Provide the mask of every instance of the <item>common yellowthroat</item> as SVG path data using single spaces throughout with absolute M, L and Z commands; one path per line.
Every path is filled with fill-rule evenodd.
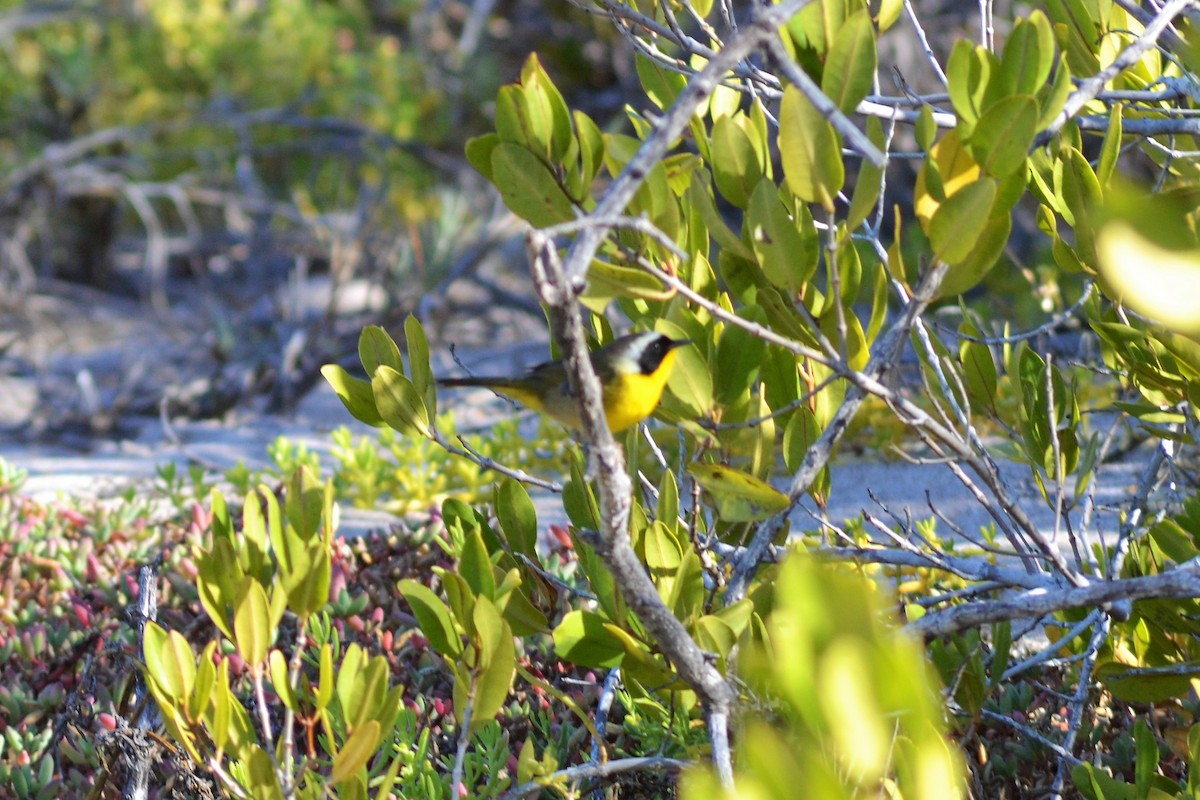
M 675 340 L 654 331 L 623 336 L 590 354 L 592 365 L 601 383 L 605 415 L 610 430 L 618 432 L 628 428 L 649 416 L 657 407 L 675 359 L 675 350 L 690 340 Z M 577 399 L 570 390 L 565 369 L 561 359 L 534 366 L 522 377 L 474 377 L 442 379 L 439 384 L 445 386 L 482 386 L 511 397 L 526 406 L 549 416 L 571 429 L 578 430 L 581 426 Z

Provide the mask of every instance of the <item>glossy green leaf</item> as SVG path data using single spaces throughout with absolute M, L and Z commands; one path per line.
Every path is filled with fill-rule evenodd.
M 263 586 L 248 575 L 243 581 L 239 597 L 235 605 L 233 622 L 234 638 L 239 654 L 250 665 L 257 666 L 265 660 L 274 632 L 271 622 L 271 612 L 267 596 Z
M 245 777 L 245 788 L 249 795 L 257 800 L 283 800 L 283 791 L 276 773 L 274 763 L 270 756 L 257 744 L 251 744 L 249 756 L 244 765 Z
M 497 485 L 495 504 L 496 515 L 510 547 L 517 553 L 522 553 L 535 560 L 539 557 L 536 550 L 537 536 L 537 519 L 535 507 L 525 488 L 520 482 L 510 478 Z
M 747 119 L 744 115 L 719 117 L 714 124 L 712 130 L 712 156 L 711 167 L 717 188 L 727 201 L 740 208 L 745 208 L 751 193 L 763 175 L 763 166 L 745 128 Z
M 268 672 L 273 689 L 285 707 L 293 711 L 299 710 L 294 690 L 289 677 L 289 664 L 282 651 L 273 648 L 268 655 Z
M 1119 160 L 1122 143 L 1122 110 L 1124 106 L 1120 103 L 1113 103 L 1110 111 L 1108 125 L 1101 148 L 1101 152 L 1096 175 L 1099 186 L 1104 187 L 1109 185 Z
M 839 137 L 826 119 L 796 87 L 789 86 L 785 89 L 780 109 L 778 142 L 781 160 L 789 190 L 804 202 L 818 203 L 831 212 L 836 198 L 843 185 L 845 176 Z
M 233 633 L 229 618 L 229 612 L 233 606 L 237 591 L 244 574 L 234 551 L 234 545 L 226 538 L 215 539 L 208 553 L 198 561 L 197 591 L 202 605 L 213 622 L 227 638 L 233 639 Z
M 405 579 L 398 583 L 399 590 L 412 609 L 423 634 L 435 651 L 449 659 L 457 659 L 462 653 L 462 643 L 446 605 L 429 589 L 416 581 Z
M 436 383 L 430 365 L 429 345 L 421 323 L 411 314 L 406 317 L 404 325 L 409 362 L 409 370 L 413 385 L 422 396 L 429 417 L 437 417 Z
M 669 108 L 687 85 L 687 77 L 676 71 L 668 70 L 658 63 L 648 58 L 640 52 L 635 52 L 635 69 L 643 90 L 654 105 L 661 110 Z
M 143 638 L 143 651 L 148 673 L 174 703 L 183 705 L 193 690 L 196 668 L 196 658 L 185 638 L 176 631 L 168 632 L 153 621 L 147 621 Z
M 975 128 L 967 145 L 974 159 L 988 175 L 998 178 L 1005 178 L 1023 167 L 1035 137 L 1038 109 L 1035 99 L 1029 95 L 1012 95 L 997 102 L 988 109 Z
M 977 285 L 996 264 L 1008 242 L 1012 224 L 1010 213 L 997 214 L 993 211 L 993 215 L 986 220 L 970 253 L 958 263 L 952 266 L 944 279 L 938 296 L 949 297 L 962 293 Z
M 996 192 L 996 183 L 989 179 L 980 179 L 963 187 L 939 205 L 931 220 L 929 234 L 936 257 L 952 265 L 966 259 L 977 242 L 991 211 Z
M 860 165 L 845 222 L 846 229 L 853 232 L 874 212 L 881 193 L 884 174 L 883 168 L 877 166 L 864 158 Z M 885 137 L 882 124 L 877 117 L 868 117 L 866 124 L 866 131 L 869 140 L 882 150 L 885 145 Z
M 495 133 L 489 133 L 468 139 L 465 146 L 465 154 L 468 161 L 474 169 L 490 181 L 494 184 L 494 178 L 492 170 L 492 153 L 494 149 L 501 141 L 500 137 Z
M 359 356 L 368 376 L 373 376 L 379 366 L 388 366 L 404 375 L 404 369 L 399 349 L 392 337 L 381 326 L 369 325 L 364 327 L 360 335 L 358 345 Z
M 1105 225 L 1098 236 L 1096 249 L 1101 273 L 1107 282 L 1106 293 L 1139 313 L 1158 321 L 1173 331 L 1194 335 L 1200 333 L 1200 309 L 1195 300 L 1200 290 L 1200 248 L 1168 249 L 1139 229 L 1126 220 L 1115 220 Z
M 904 4 L 903 0 L 879 0 L 878 5 L 878 11 L 876 17 L 876 23 L 880 32 L 885 32 L 891 28 L 899 18 L 903 10 Z M 876 4 L 872 2 L 872 7 Z
M 806 206 L 796 203 L 797 214 L 794 218 L 780 200 L 778 188 L 773 181 L 763 178 L 754 189 L 744 221 L 754 255 L 768 280 L 773 284 L 793 294 L 800 292 L 816 271 L 819 258 L 819 243 L 815 226 Z
M 459 573 L 467 582 L 474 594 L 491 599 L 495 596 L 496 585 L 490 558 L 479 528 L 475 527 L 465 533 L 459 561 Z
M 334 758 L 329 780 L 335 786 L 347 780 L 363 769 L 379 747 L 381 735 L 381 725 L 377 722 L 371 719 L 352 733 Z
M 508 696 L 515 672 L 516 652 L 512 633 L 505 622 L 502 626 L 495 649 L 491 653 L 488 666 L 480 671 L 476 678 L 473 710 L 470 727 L 472 731 L 477 731 L 496 717 Z
M 407 377 L 387 366 L 382 366 L 376 371 L 371 383 L 376 406 L 385 423 L 401 434 L 429 436 L 429 417 L 421 395 Z
M 788 497 L 768 484 L 748 474 L 724 465 L 692 463 L 687 469 L 709 495 L 721 519 L 728 522 L 751 522 L 766 518 L 787 508 L 789 504 Z
M 624 644 L 605 627 L 605 618 L 589 611 L 568 611 L 554 631 L 555 654 L 560 658 L 580 666 L 603 667 L 608 668 L 620 665 L 625 652 Z
M 915 135 L 919 146 L 923 151 L 928 152 L 934 144 L 938 130 L 932 109 L 929 105 L 922 105 L 915 126 Z
M 753 260 L 755 256 L 752 250 L 733 232 L 717 209 L 708 182 L 697 178 L 693 180 L 683 201 L 691 208 L 697 211 L 712 237 L 723 250 L 746 260 Z
M 381 427 L 385 424 L 376 407 L 371 385 L 368 381 L 353 377 L 343 368 L 336 364 L 328 364 L 321 367 L 321 373 L 351 415 L 362 423 L 375 427 Z
M 570 112 L 563 97 L 540 63 L 536 53 L 529 55 L 522 69 L 521 80 L 526 102 L 528 106 L 537 108 L 536 114 L 545 120 L 546 132 L 542 150 L 551 163 L 560 163 L 570 148 L 573 140 Z
M 714 404 L 712 373 L 698 346 L 694 343 L 676 349 L 676 362 L 668 379 L 668 387 L 673 396 L 686 406 L 688 415 L 694 418 L 707 416 Z M 681 327 L 665 320 L 660 320 L 656 325 L 656 329 L 674 339 L 683 339 L 692 338 Z
M 315 710 L 320 711 L 327 707 L 332 698 L 335 684 L 332 650 L 331 644 L 327 642 L 322 644 L 319 656 L 318 686 L 315 698 Z
M 852 113 L 872 89 L 877 66 L 877 50 L 874 26 L 866 9 L 862 9 L 848 17 L 836 33 L 826 59 L 822 80 L 822 91 L 846 114 Z
M 545 164 L 532 153 L 521 146 L 502 142 L 492 150 L 492 168 L 495 184 L 508 208 L 535 227 L 542 228 L 574 219 L 574 205 Z
M 766 349 L 766 341 L 741 327 L 733 325 L 726 327 L 717 343 L 714 367 L 714 399 L 720 405 L 730 405 L 748 391 L 758 375 L 758 369 Z M 765 313 L 756 306 L 747 306 L 741 309 L 741 317 L 763 324 L 767 321 Z
M 964 138 L 969 138 L 984 111 L 983 104 L 989 78 L 989 62 L 975 45 L 968 38 L 959 38 L 955 42 L 946 66 L 946 72 L 951 103 L 958 120 L 958 129 Z
M 997 369 L 990 348 L 983 343 L 964 338 L 959 344 L 959 355 L 963 370 L 963 383 L 970 401 L 977 411 L 994 410 L 998 383 Z M 961 330 L 965 335 L 980 338 L 978 329 L 973 326 L 964 325 Z
M 624 629 L 612 624 L 605 624 L 606 629 L 624 646 L 625 655 L 621 663 L 622 672 L 646 686 L 652 686 L 659 690 L 671 688 L 684 688 L 673 670 L 660 659 L 651 654 L 644 643 Z
M 1028 18 L 1017 20 L 1005 44 L 1001 60 L 1001 74 L 1009 93 L 1022 94 L 1035 94 L 1045 85 L 1054 62 L 1054 44 L 1053 33 L 1048 19 L 1042 11 L 1036 9 Z

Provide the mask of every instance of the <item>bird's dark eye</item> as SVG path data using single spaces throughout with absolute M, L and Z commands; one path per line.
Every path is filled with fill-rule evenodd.
M 639 366 L 643 374 L 651 374 L 660 364 L 671 346 L 671 340 L 664 336 L 659 336 L 646 346 L 639 360 Z

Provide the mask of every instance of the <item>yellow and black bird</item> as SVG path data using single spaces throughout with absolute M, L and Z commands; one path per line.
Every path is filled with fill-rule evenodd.
M 618 432 L 637 424 L 654 412 L 659 402 L 676 356 L 676 349 L 687 344 L 690 340 L 675 340 L 661 333 L 648 332 L 623 336 L 591 353 L 591 361 L 602 386 L 604 411 L 610 430 Z M 581 426 L 577 399 L 570 390 L 565 369 L 561 359 L 534 366 L 521 377 L 474 377 L 442 379 L 439 384 L 447 387 L 466 386 L 482 386 L 509 397 L 536 411 L 546 414 L 571 429 L 578 430 Z

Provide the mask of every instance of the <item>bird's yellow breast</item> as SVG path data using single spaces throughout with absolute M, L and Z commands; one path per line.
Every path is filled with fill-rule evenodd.
M 616 375 L 604 390 L 604 403 L 606 418 L 611 431 L 620 432 L 644 420 L 654 412 L 661 398 L 670 369 L 661 369 L 649 375 L 638 373 Z

